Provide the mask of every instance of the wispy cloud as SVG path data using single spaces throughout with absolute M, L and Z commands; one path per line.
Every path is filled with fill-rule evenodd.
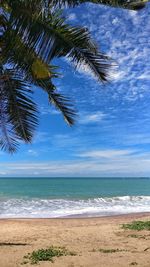
M 50 140 L 50 136 L 48 132 L 42 131 L 38 131 L 35 136 L 33 140 L 33 144 L 38 143 L 48 142 Z
M 94 123 L 101 122 L 107 115 L 103 112 L 98 111 L 96 112 L 86 114 L 88 113 L 82 113 L 80 114 L 79 123 L 81 124 L 85 124 Z
M 51 115 L 55 115 L 60 114 L 60 112 L 49 105 L 50 106 L 46 106 L 42 105 L 44 106 L 40 106 L 40 114 L 42 115 L 46 115 L 50 114 Z
M 141 153 L 139 152 L 133 156 L 134 151 L 120 150 L 112 151 L 102 151 L 97 154 L 94 152 L 90 154 L 90 159 L 87 158 L 89 154 L 88 152 L 84 154 L 86 160 L 77 159 L 72 161 L 73 160 L 68 160 L 40 162 L 28 162 L 8 163 L 0 164 L 1 171 L 0 174 L 2 176 L 6 175 L 7 176 L 20 176 L 20 173 L 22 173 L 22 176 L 42 176 L 42 177 L 46 176 L 50 177 L 51 176 L 81 176 L 86 177 L 86 176 L 90 177 L 99 176 L 97 177 L 106 176 L 147 176 L 150 172 L 150 153 Z
M 79 154 L 80 157 L 87 157 L 97 159 L 103 158 L 108 159 L 114 159 L 126 156 L 128 156 L 134 153 L 136 151 L 128 150 L 90 150 L 92 151 L 87 151 Z
M 72 22 L 76 21 L 77 17 L 75 13 L 71 12 L 73 13 L 70 13 L 67 17 L 67 19 L 70 23 L 71 22 L 74 21 Z
M 138 79 L 145 80 L 150 80 L 150 71 L 146 71 L 146 72 L 141 74 L 138 78 Z
M 35 150 L 31 149 L 30 149 L 26 152 L 30 155 L 36 157 L 39 155 L 39 152 Z
M 143 79 L 148 79 L 149 63 L 150 50 L 149 27 L 147 21 L 148 8 L 143 11 L 139 12 L 103 7 L 105 6 L 93 6 L 89 4 L 87 8 L 88 12 L 83 13 L 81 17 L 84 25 L 89 25 L 91 31 L 101 47 L 101 50 L 106 51 L 119 65 L 117 72 L 113 75 L 114 85 L 111 86 L 112 89 L 110 94 L 111 98 L 113 93 L 119 95 L 121 94 L 122 97 L 126 96 L 125 101 L 137 101 L 140 95 L 143 90 L 141 86 L 137 81 L 139 77 Z M 98 23 L 95 23 L 94 17 L 98 17 Z M 142 28 L 141 32 L 138 30 Z M 97 94 L 94 96 L 97 97 Z

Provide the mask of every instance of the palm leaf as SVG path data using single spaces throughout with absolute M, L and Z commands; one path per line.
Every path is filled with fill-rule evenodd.
M 90 3 L 106 5 L 116 7 L 125 8 L 130 9 L 137 10 L 141 8 L 144 8 L 146 3 L 150 1 L 146 0 L 100 0 L 28 0 L 24 1 L 18 0 L 5 0 L 4 3 L 5 1 L 4 5 L 2 2 L 3 7 L 8 10 L 8 7 L 15 8 L 19 6 L 21 9 L 23 3 L 25 8 L 32 11 L 33 13 L 37 12 L 39 13 L 43 11 L 43 6 L 45 9 L 49 7 L 52 8 L 57 7 L 55 8 L 74 7 L 84 3 L 90 2 Z
M 97 78 L 105 82 L 109 77 L 108 72 L 112 65 L 111 59 L 102 54 L 98 51 L 97 47 L 90 37 L 90 35 L 87 29 L 79 27 L 72 27 L 65 23 L 65 19 L 60 17 L 55 13 L 51 14 L 48 18 L 43 16 L 39 16 L 34 18 L 34 24 L 33 21 L 33 17 L 26 12 L 24 12 L 21 16 L 17 13 L 15 16 L 14 22 L 16 29 L 17 33 L 21 35 L 27 46 L 32 48 L 44 62 L 48 63 L 55 57 L 68 56 L 66 57 L 70 58 L 77 68 L 82 65 L 86 65 Z M 24 28 L 26 29 L 24 37 Z
M 7 113 L 9 117 L 9 123 L 11 123 L 13 127 L 13 130 L 18 137 L 26 142 L 31 142 L 34 132 L 35 129 L 37 125 L 37 111 L 36 106 L 29 96 L 30 91 L 27 87 L 27 85 L 23 82 L 19 76 L 14 74 L 14 71 L 10 70 L 6 70 L 2 73 L 5 78 L 3 88 L 3 95 L 4 93 L 6 99 L 5 101 L 7 105 Z
M 131 1 L 123 0 L 76 0 L 50 0 L 49 3 L 51 6 L 55 6 L 57 8 L 70 7 L 74 7 L 84 3 L 91 2 L 89 3 L 100 4 L 111 6 L 114 7 L 124 8 L 133 10 L 137 10 L 145 7 L 145 4 L 149 1 L 147 0 L 129 0 Z
M 54 105 L 62 114 L 65 120 L 70 126 L 74 124 L 75 120 L 76 113 L 74 109 L 72 104 L 69 103 L 71 103 L 70 99 L 64 96 L 57 92 L 56 93 L 56 88 L 52 83 L 50 80 L 46 80 L 46 79 L 44 80 L 37 80 L 35 84 L 37 85 L 45 91 L 48 95 L 49 100 L 50 104 Z
M 12 124 L 11 124 L 8 112 L 8 108 L 6 95 L 4 94 L 4 90 L 3 90 L 5 86 L 4 83 L 5 83 L 5 79 L 4 76 L 1 75 L 0 84 L 0 146 L 2 150 L 5 150 L 11 153 L 15 152 L 17 149 L 19 142 L 18 144 L 18 139 L 13 128 Z

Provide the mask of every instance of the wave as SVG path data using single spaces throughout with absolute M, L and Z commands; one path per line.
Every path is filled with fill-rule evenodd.
M 150 196 L 118 196 L 120 197 L 105 198 L 101 198 L 86 199 L 88 200 L 82 199 L 75 200 L 65 199 L 40 199 L 36 198 L 32 199 L 22 198 L 6 198 L 0 197 L 0 218 L 52 218 L 75 217 L 80 217 L 80 216 L 84 217 L 103 216 L 125 214 L 131 213 L 146 212 L 150 212 Z

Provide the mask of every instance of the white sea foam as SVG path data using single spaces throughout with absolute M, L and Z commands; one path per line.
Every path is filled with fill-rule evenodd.
M 100 216 L 115 215 L 132 213 L 145 212 L 150 212 L 150 196 L 120 196 L 122 197 L 103 198 L 99 198 L 83 200 L 58 199 L 18 199 L 14 199 L 0 198 L 0 218 L 53 218 L 73 216 L 77 217 L 80 216 L 92 217 L 93 216 Z

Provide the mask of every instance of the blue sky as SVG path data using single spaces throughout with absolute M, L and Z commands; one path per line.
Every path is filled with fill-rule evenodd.
M 78 112 L 77 122 L 75 126 L 71 128 L 66 125 L 58 111 L 49 106 L 46 96 L 37 88 L 35 90 L 35 96 L 40 108 L 40 123 L 38 128 L 32 145 L 27 145 L 21 144 L 18 153 L 12 156 L 2 151 L 0 153 L 0 176 L 68 176 L 95 176 L 99 177 L 104 176 L 150 176 L 150 22 L 149 18 L 150 12 L 150 5 L 148 4 L 146 8 L 138 12 L 112 8 L 109 7 L 86 4 L 66 12 L 69 24 L 70 23 L 89 27 L 92 36 L 97 42 L 101 50 L 109 55 L 117 62 L 119 66 L 112 81 L 108 84 L 103 85 L 98 83 L 86 70 L 75 71 L 68 63 L 67 60 L 63 59 L 55 62 L 61 66 L 62 78 L 54 82 L 58 85 L 58 90 L 71 98 Z

